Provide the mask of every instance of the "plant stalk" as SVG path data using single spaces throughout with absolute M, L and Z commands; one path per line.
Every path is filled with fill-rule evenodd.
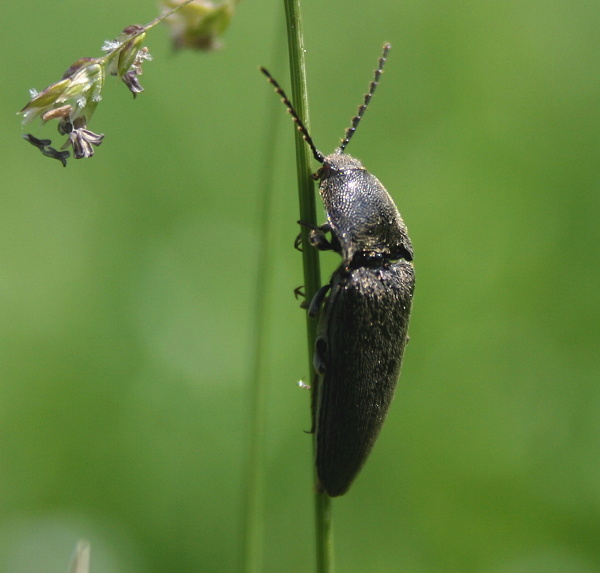
M 299 117 L 310 134 L 304 48 L 300 0 L 284 0 L 286 15 L 292 96 L 292 101 Z M 318 573 L 333 573 L 334 569 L 331 500 L 327 494 L 315 491 L 316 560 Z M 295 134 L 296 158 L 300 214 L 300 220 L 313 226 L 317 224 L 314 182 L 311 176 L 311 162 L 308 148 L 300 133 L 296 129 Z M 309 230 L 304 224 L 301 228 L 305 293 L 306 301 L 310 301 L 321 285 L 318 251 L 310 245 L 308 238 Z M 317 323 L 315 319 L 309 317 L 307 312 L 308 371 L 313 372 L 312 358 L 315 345 Z M 317 394 L 318 377 L 314 375 L 312 380 L 313 404 L 313 420 L 314 418 L 314 398 Z M 315 466 L 315 484 L 317 483 Z

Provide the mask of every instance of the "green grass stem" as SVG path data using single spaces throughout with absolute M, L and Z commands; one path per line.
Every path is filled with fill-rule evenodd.
M 310 131 L 302 23 L 300 0 L 284 0 L 287 28 L 292 95 L 292 99 L 296 112 L 306 128 Z M 326 494 L 315 491 L 316 557 L 318 573 L 333 573 L 334 568 L 331 500 Z M 295 136 L 296 158 L 300 213 L 300 220 L 313 225 L 317 225 L 314 182 L 311 176 L 311 166 L 309 150 L 300 133 L 296 129 Z M 311 246 L 308 240 L 308 230 L 304 225 L 301 229 L 302 239 L 304 279 L 306 300 L 310 301 L 321 285 L 318 251 Z M 313 372 L 312 359 L 316 335 L 316 320 L 307 316 L 308 372 Z M 312 386 L 313 396 L 317 389 L 317 377 L 313 375 Z

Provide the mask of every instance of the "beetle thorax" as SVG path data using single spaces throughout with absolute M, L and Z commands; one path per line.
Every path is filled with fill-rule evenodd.
M 412 249 L 406 228 L 395 204 L 383 186 L 376 177 L 367 172 L 360 161 L 338 151 L 324 158 L 323 166 L 317 173 L 320 180 L 320 192 L 332 233 L 340 244 L 341 254 L 346 264 L 350 264 L 358 252 L 360 260 L 371 257 L 394 260 L 400 258 L 412 259 Z

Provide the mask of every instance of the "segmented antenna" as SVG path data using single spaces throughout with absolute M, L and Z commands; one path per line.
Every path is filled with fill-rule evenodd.
M 375 71 L 373 80 L 370 84 L 368 93 L 365 94 L 364 103 L 359 106 L 357 115 L 352 119 L 351 126 L 345 130 L 345 137 L 340 146 L 338 151 L 343 152 L 351 139 L 369 104 L 381 77 L 383 70 L 391 45 L 387 42 L 383 48 L 382 54 L 378 62 L 378 67 Z
M 316 147 L 306 128 L 283 90 L 277 82 L 264 67 L 260 67 L 260 71 L 267 77 L 269 82 L 273 85 L 277 94 L 281 96 L 282 101 L 291 115 L 299 131 L 310 148 L 316 161 L 322 164 L 324 161 L 324 155 L 316 149 Z

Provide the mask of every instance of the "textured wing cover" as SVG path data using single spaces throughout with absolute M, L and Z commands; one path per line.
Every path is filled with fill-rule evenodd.
M 404 260 L 378 268 L 362 267 L 348 270 L 342 266 L 333 274 L 331 291 L 322 311 L 316 350 L 326 369 L 320 380 L 316 417 L 316 463 L 320 487 L 332 497 L 345 493 L 365 462 L 375 442 L 384 421 L 396 388 L 403 353 L 407 340 L 408 324 L 414 287 L 414 273 L 412 264 Z

